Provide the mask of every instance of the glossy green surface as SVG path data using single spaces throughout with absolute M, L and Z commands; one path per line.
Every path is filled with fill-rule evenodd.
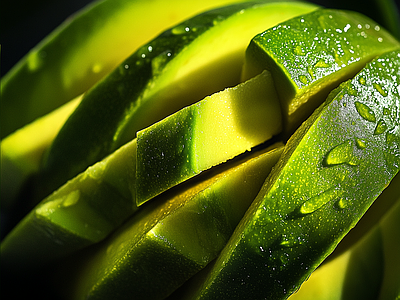
M 71 299 L 126 299 L 126 295 L 140 299 L 162 299 L 167 296 L 216 257 L 224 246 L 250 204 L 257 194 L 269 172 L 282 153 L 283 146 L 279 144 L 272 149 L 253 154 L 251 158 L 217 172 L 213 176 L 182 189 L 171 196 L 166 195 L 146 205 L 121 228 L 86 256 L 81 257 L 73 266 L 72 277 L 78 279 L 66 290 L 74 290 Z
M 155 39 L 142 47 L 126 60 L 103 81 L 87 93 L 81 104 L 67 122 L 54 142 L 44 163 L 44 177 L 42 190 L 49 192 L 90 165 L 101 159 L 124 143 L 135 137 L 136 132 L 154 123 L 184 107 L 202 99 L 206 96 L 238 83 L 244 57 L 244 52 L 250 39 L 259 32 L 289 18 L 316 9 L 314 5 L 299 3 L 271 3 L 265 1 L 257 4 L 245 3 L 221 8 L 192 18 L 165 32 Z
M 118 227 L 131 215 L 137 210 L 135 196 L 136 140 L 135 140 L 116 151 L 110 156 L 98 163 L 68 182 L 37 205 L 6 237 L 1 244 L 1 252 L 2 260 L 8 264 L 26 268 L 36 267 L 72 253 L 87 246 L 102 240 Z
M 380 54 L 398 48 L 400 43 L 374 21 L 356 12 L 323 9 L 298 17 L 282 23 L 258 35 L 252 39 L 246 54 L 246 65 L 243 72 L 244 78 L 251 77 L 265 68 L 272 72 L 285 114 L 286 120 L 286 131 L 290 134 L 311 114 L 315 107 L 322 103 L 330 91 L 343 81 L 352 77 L 370 60 Z
M 133 0 L 102 0 L 95 1 L 68 19 L 57 28 L 45 39 L 35 47 L 7 74 L 1 80 L 2 95 L 1 100 L 1 138 L 37 118 L 42 116 L 84 92 L 109 73 L 133 52 L 169 27 L 174 25 L 205 10 L 241 1 L 233 0 L 212 0 L 190 1 L 175 0 L 166 2 L 162 0 L 151 1 Z
M 266 141 L 282 131 L 282 119 L 279 101 L 269 72 L 265 72 L 235 87 L 214 94 L 186 108 L 139 132 L 137 140 L 138 147 L 137 154 L 137 184 L 136 203 L 140 205 L 166 190 L 214 166 L 222 163 Z
M 327 101 L 301 126 L 287 143 L 286 149 L 276 167 L 240 224 L 196 295 L 193 299 L 214 299 L 218 298 L 237 299 L 249 298 L 254 299 L 261 299 L 268 296 L 274 299 L 284 299 L 297 290 L 300 285 L 334 248 L 343 237 L 358 221 L 400 169 L 400 97 L 398 87 L 400 83 L 400 52 L 396 51 L 379 57 L 369 64 L 353 79 L 342 84 L 337 90 L 333 91 Z M 368 115 L 375 115 L 375 121 L 371 121 L 357 109 L 356 102 L 369 107 Z M 386 124 L 385 128 L 377 132 L 377 128 L 382 128 L 380 119 Z

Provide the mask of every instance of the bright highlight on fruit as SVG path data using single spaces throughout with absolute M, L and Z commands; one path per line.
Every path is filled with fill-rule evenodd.
M 52 291 L 45 291 L 51 299 L 286 299 L 290 298 L 341 299 L 374 297 L 383 300 L 400 298 L 399 281 L 398 234 L 400 143 L 400 42 L 371 18 L 352 11 L 324 8 L 312 3 L 292 1 L 180 1 L 104 0 L 88 7 L 34 49 L 2 81 L 2 140 L 1 189 L 2 213 L 9 218 L 10 230 L 1 242 L 2 275 L 10 283 L 25 282 L 39 288 L 45 281 Z M 107 37 L 110 46 L 90 57 L 84 49 L 95 49 Z M 132 41 L 121 46 L 121 38 L 129 31 Z M 97 16 L 114 21 L 99 27 Z M 138 27 L 145 18 L 148 25 L 142 32 Z M 57 108 L 79 94 L 83 94 L 63 107 Z M 75 40 L 67 48 L 61 41 Z

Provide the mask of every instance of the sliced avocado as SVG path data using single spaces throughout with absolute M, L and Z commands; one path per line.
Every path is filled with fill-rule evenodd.
M 231 162 L 226 165 L 217 167 L 214 175 L 205 180 L 196 181 L 171 194 L 164 194 L 156 201 L 149 202 L 122 227 L 106 240 L 79 258 L 75 257 L 71 263 L 67 262 L 67 267 L 72 269 L 71 273 L 61 270 L 62 275 L 69 274 L 61 282 L 67 282 L 66 290 L 72 293 L 67 299 L 163 299 L 216 257 L 224 246 L 250 204 L 258 192 L 271 169 L 281 155 L 283 148 L 282 143 L 255 153 L 243 160 Z
M 285 130 L 288 137 L 311 114 L 313 110 L 325 100 L 329 92 L 340 83 L 354 76 L 371 59 L 383 53 L 400 47 L 400 43 L 385 30 L 372 20 L 356 12 L 327 9 L 321 9 L 302 16 L 298 16 L 269 29 L 253 38 L 246 52 L 246 59 L 242 75 L 244 79 L 250 78 L 259 73 L 264 69 L 270 70 L 275 80 L 276 88 L 280 97 L 285 118 Z
M 212 95 L 168 117 L 137 133 L 137 154 L 136 175 L 137 179 L 136 202 L 138 206 L 168 189 L 214 166 L 224 162 L 268 140 L 282 131 L 282 119 L 279 102 L 270 73 L 266 71 L 246 82 Z
M 1 254 L 2 264 L 6 266 L 17 266 L 22 269 L 28 269 L 49 263 L 103 239 L 119 226 L 131 215 L 136 211 L 135 196 L 136 140 L 133 140 L 102 161 L 90 167 L 84 172 L 68 182 L 37 205 L 5 238 L 1 244 Z
M 43 153 L 47 149 L 67 118 L 77 106 L 83 96 L 79 96 L 48 114 L 23 127 L 12 134 L 1 140 L 1 186 L 0 191 L 1 195 L 2 209 L 9 207 L 14 199 L 19 190 L 29 175 L 33 174 L 39 170 Z
M 42 184 L 38 190 L 49 193 L 69 179 L 104 157 L 135 136 L 136 132 L 189 105 L 225 88 L 238 84 L 244 57 L 244 53 L 250 39 L 260 31 L 292 17 L 316 9 L 315 5 L 304 3 L 276 3 L 266 1 L 254 3 L 244 3 L 228 6 L 201 14 L 172 28 L 142 47 L 126 60 L 108 76 L 86 94 L 81 104 L 69 119 L 56 138 L 44 162 Z
M 382 192 L 359 222 L 339 244 L 331 255 L 314 271 L 297 292 L 290 296 L 289 300 L 313 299 L 328 300 L 349 300 L 358 298 L 375 300 L 379 298 L 379 294 L 390 289 L 385 287 L 386 283 L 395 282 L 394 278 L 398 278 L 399 271 L 393 273 L 393 269 L 399 269 L 400 264 L 396 262 L 396 258 L 384 254 L 389 253 L 384 247 L 395 248 L 392 253 L 399 253 L 400 249 L 395 247 L 400 231 L 400 226 L 392 226 L 391 230 L 387 226 L 389 220 L 398 218 L 400 211 L 400 194 L 398 189 L 400 182 L 400 173 L 397 173 L 387 188 Z M 360 231 L 360 226 L 364 227 L 366 221 L 369 226 L 368 232 L 362 227 L 363 234 L 356 239 L 355 243 L 347 242 L 349 238 L 354 240 L 354 231 Z M 393 235 L 390 245 L 384 243 L 384 235 Z M 351 246 L 342 251 L 343 244 Z M 393 267 L 385 267 L 385 262 Z M 386 298 L 395 300 L 395 296 Z M 378 219 L 371 220 L 378 214 Z M 384 278 L 386 272 L 388 278 Z
M 17 129 L 33 121 L 81 94 L 110 72 L 134 51 L 171 26 L 175 25 L 192 16 L 209 9 L 235 2 L 242 2 L 237 0 L 212 0 L 190 1 L 174 0 L 166 2 L 162 0 L 151 1 L 131 0 L 107 0 L 94 2 L 69 18 L 33 49 L 1 79 L 1 139 Z
M 268 297 L 275 299 L 285 299 L 295 292 L 314 270 L 335 248 L 338 243 L 358 221 L 400 169 L 400 97 L 398 87 L 400 83 L 400 51 L 394 51 L 377 58 L 367 65 L 355 78 L 344 83 L 330 94 L 329 98 L 302 125 L 289 140 L 279 161 L 219 257 L 197 289 L 193 289 L 189 299 L 261 299 Z

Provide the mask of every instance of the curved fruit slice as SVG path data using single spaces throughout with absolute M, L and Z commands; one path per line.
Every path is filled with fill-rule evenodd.
M 74 290 L 71 299 L 163 299 L 216 257 L 224 246 L 238 223 L 261 187 L 271 169 L 281 155 L 283 148 L 279 143 L 272 148 L 255 153 L 244 161 L 226 164 L 222 170 L 207 179 L 182 189 L 171 197 L 164 193 L 158 200 L 151 202 L 131 218 L 129 222 L 87 255 L 75 260 L 73 264 L 68 263 L 67 267 L 72 268 L 72 274 L 68 274 L 68 278 L 77 278 L 75 282 L 68 282 L 67 291 Z
M 258 32 L 294 16 L 314 10 L 316 6 L 304 3 L 272 3 L 266 2 L 244 3 L 213 10 L 195 17 L 167 31 L 151 42 L 141 48 L 123 63 L 104 80 L 86 94 L 82 102 L 63 128 L 53 144 L 45 162 L 43 183 L 48 186 L 40 188 L 49 192 L 88 166 L 103 158 L 124 143 L 135 137 L 136 132 L 154 123 L 184 107 L 227 87 L 236 85 L 239 81 L 245 50 L 250 39 Z
M 121 225 L 137 208 L 134 201 L 135 195 L 136 140 L 133 140 L 102 161 L 89 168 L 78 176 L 68 182 L 41 202 L 8 234 L 1 244 L 1 253 L 2 265 L 17 267 L 23 269 L 40 266 L 78 250 L 103 239 L 111 232 Z
M 136 202 L 138 206 L 168 189 L 214 166 L 224 162 L 261 144 L 281 132 L 282 128 L 282 119 L 279 102 L 270 73 L 266 71 L 246 82 L 212 95 L 184 109 L 137 133 L 137 177 Z
M 378 299 L 381 292 L 392 293 L 394 285 L 390 285 L 389 282 L 400 284 L 398 277 L 400 264 L 397 253 L 400 253 L 399 237 L 400 233 L 400 196 L 398 189 L 400 182 L 400 173 L 398 173 L 390 184 L 376 200 L 374 204 L 379 206 L 380 202 L 390 203 L 390 209 L 386 210 L 379 220 L 379 221 L 372 224 L 370 230 L 352 246 L 331 260 L 329 256 L 326 261 L 313 272 L 308 280 L 303 283 L 300 289 L 289 298 L 289 300 L 314 299 L 325 300 L 348 300 L 360 298 L 373 300 Z M 366 215 L 375 213 L 372 206 L 359 222 L 363 221 Z M 395 293 L 391 296 L 383 299 L 395 299 Z M 340 245 L 352 234 L 348 234 L 341 242 Z M 336 248 L 332 255 L 340 249 Z M 358 228 L 359 223 L 352 231 Z M 385 265 L 385 263 L 390 264 L 390 267 Z M 390 240 L 390 244 L 385 242 Z M 398 226 L 393 224 L 397 222 Z
M 237 228 L 205 280 L 189 299 L 249 299 L 261 299 L 267 296 L 276 299 L 284 299 L 297 290 L 312 272 L 334 249 L 339 242 L 363 215 L 375 199 L 390 182 L 400 169 L 400 97 L 398 87 L 400 83 L 400 51 L 395 51 L 381 56 L 370 63 L 353 79 L 341 84 L 339 88 L 332 92 L 327 100 L 296 132 L 287 143 L 284 153 L 255 200 Z
M 329 92 L 341 82 L 352 77 L 371 59 L 385 52 L 394 50 L 400 46 L 399 42 L 372 20 L 360 14 L 353 12 L 325 9 L 321 9 L 299 17 L 288 20 L 260 34 L 253 38 L 246 52 L 246 61 L 243 73 L 244 79 L 253 77 L 264 69 L 270 70 L 275 81 L 277 90 L 281 99 L 283 111 L 286 118 L 285 130 L 288 136 L 311 114 L 315 107 L 321 104 L 326 98 Z
M 161 0 L 152 1 L 132 0 L 107 0 L 95 2 L 67 20 L 25 56 L 11 71 L 2 78 L 1 87 L 2 92 L 1 103 L 1 139 L 15 130 L 56 108 L 89 89 L 96 82 L 111 71 L 140 46 L 149 41 L 165 29 L 205 10 L 239 1 L 235 0 L 211 0 L 191 1 L 173 0 L 168 2 Z
M 48 114 L 40 118 L 18 130 L 1 141 L 1 166 L 0 196 L 3 211 L 11 206 L 22 186 L 28 177 L 39 170 L 43 153 L 50 145 L 53 140 L 68 117 L 78 105 L 82 97 L 81 95 Z

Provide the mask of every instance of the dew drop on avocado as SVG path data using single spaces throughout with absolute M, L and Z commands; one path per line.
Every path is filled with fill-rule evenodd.
M 387 126 L 386 122 L 382 119 L 380 120 L 379 120 L 374 131 L 374 135 L 379 135 L 383 133 L 387 130 Z
M 179 25 L 175 27 L 171 30 L 172 34 L 177 35 L 185 34 L 186 33 L 190 31 L 190 28 L 188 26 L 184 25 Z
M 294 49 L 294 51 L 293 51 L 295 55 L 301 56 L 305 56 L 306 54 L 303 49 L 301 45 L 297 45 Z
M 381 85 L 374 83 L 373 85 L 376 90 L 383 96 L 386 97 L 387 95 L 387 94 L 383 89 Z
M 326 156 L 325 161 L 326 166 L 333 166 L 343 164 L 347 164 L 353 166 L 355 166 L 359 164 L 359 162 L 353 151 L 353 144 L 351 140 L 350 140 L 338 145 L 329 151 L 328 155 Z
M 356 139 L 356 145 L 358 149 L 365 149 L 366 147 L 366 143 L 363 139 L 357 138 Z
M 359 79 L 358 80 L 361 85 L 366 85 L 366 81 L 364 77 L 359 77 Z
M 304 75 L 300 75 L 298 78 L 300 82 L 306 85 L 307 83 L 308 85 L 308 80 L 306 76 Z
M 337 202 L 337 206 L 339 209 L 343 209 L 346 208 L 347 204 L 347 202 L 342 198 L 340 198 Z
M 356 109 L 357 111 L 363 119 L 364 119 L 371 122 L 376 122 L 376 118 L 374 113 L 372 109 L 366 105 L 360 102 L 356 101 L 355 104 Z
M 311 198 L 302 204 L 300 208 L 300 213 L 303 214 L 309 214 L 314 212 L 326 204 L 330 201 L 336 199 L 339 195 L 339 190 L 334 188 L 331 188 Z

